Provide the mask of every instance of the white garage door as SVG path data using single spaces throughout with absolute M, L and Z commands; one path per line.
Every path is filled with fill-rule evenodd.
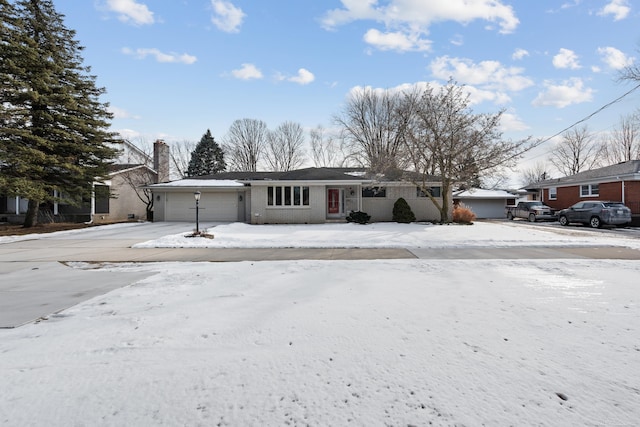
M 238 195 L 234 192 L 207 193 L 203 192 L 199 204 L 199 217 L 200 221 L 238 221 Z M 195 200 L 192 193 L 169 193 L 167 196 L 167 202 L 166 221 L 195 221 Z

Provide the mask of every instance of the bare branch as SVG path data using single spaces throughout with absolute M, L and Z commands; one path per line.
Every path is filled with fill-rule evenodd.
M 301 125 L 293 122 L 284 122 L 273 131 L 268 133 L 267 142 L 265 148 L 265 160 L 270 170 L 275 171 L 289 171 L 299 168 L 304 163 L 305 157 L 303 149 L 304 141 L 304 133 Z

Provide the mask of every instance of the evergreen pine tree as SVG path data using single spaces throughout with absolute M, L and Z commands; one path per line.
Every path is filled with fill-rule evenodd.
M 106 90 L 95 86 L 95 77 L 89 74 L 90 68 L 83 65 L 82 48 L 75 39 L 75 32 L 66 28 L 61 14 L 57 13 L 51 0 L 17 0 L 16 4 L 17 18 L 14 25 L 3 26 L 3 46 L 5 34 L 14 36 L 4 48 L 15 62 L 2 69 L 3 76 L 0 86 L 3 128 L 0 134 L 0 162 L 2 175 L 0 189 L 10 195 L 19 195 L 30 199 L 24 226 L 29 227 L 36 223 L 39 205 L 43 202 L 60 201 L 78 206 L 91 196 L 92 183 L 106 178 L 110 161 L 115 158 L 117 152 L 104 143 L 113 141 L 113 134 L 108 131 L 111 115 L 107 110 L 107 104 L 101 103 L 99 98 Z M 7 1 L 1 0 L 3 12 L 10 12 Z
M 209 129 L 208 129 L 192 153 L 188 168 L 186 175 L 189 177 L 201 176 L 215 174 L 224 171 L 226 168 L 223 151 L 212 135 Z

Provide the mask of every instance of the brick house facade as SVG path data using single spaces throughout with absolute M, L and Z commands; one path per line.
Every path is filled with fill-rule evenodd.
M 578 202 L 596 199 L 622 202 L 629 207 L 632 211 L 634 225 L 640 225 L 640 160 L 633 160 L 613 165 L 582 172 L 574 175 L 556 179 L 545 180 L 536 184 L 526 190 L 538 190 L 541 200 L 554 209 L 564 209 Z

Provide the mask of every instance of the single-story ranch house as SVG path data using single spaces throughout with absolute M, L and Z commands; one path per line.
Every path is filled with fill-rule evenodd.
M 242 222 L 254 224 L 292 224 L 321 223 L 344 220 L 351 211 L 362 211 L 371 215 L 371 222 L 392 221 L 393 204 L 401 197 L 407 200 L 418 221 L 432 221 L 441 219 L 438 210 L 416 185 L 410 182 L 398 180 L 386 180 L 382 177 L 368 178 L 364 168 L 307 168 L 285 172 L 226 172 L 207 176 L 151 185 L 154 199 L 154 221 L 193 221 L 196 213 L 195 193 L 200 192 L 198 211 L 200 220 L 212 222 Z M 441 198 L 439 182 L 434 178 L 427 183 L 435 197 Z
M 622 202 L 631 209 L 634 225 L 640 223 L 640 160 L 633 160 L 601 168 L 586 171 L 573 175 L 557 179 L 546 180 L 535 184 L 530 188 L 539 190 L 541 200 L 554 209 L 564 209 L 580 201 L 586 201 L 596 199 Z

